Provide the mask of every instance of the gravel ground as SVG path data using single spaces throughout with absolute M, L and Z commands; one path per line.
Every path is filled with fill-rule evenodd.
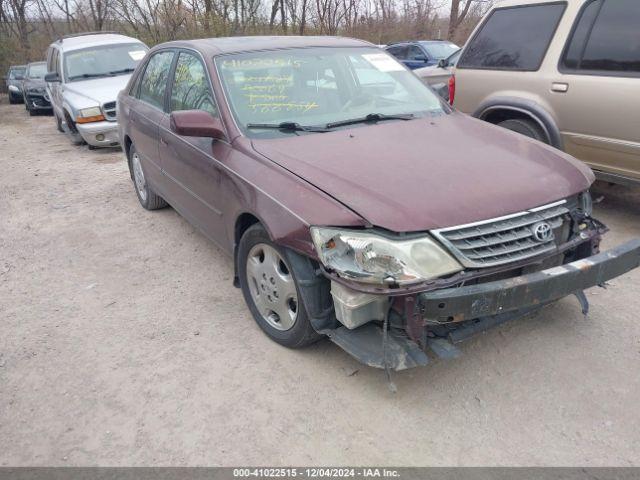
M 27 117 L 22 106 L 8 106 L 5 98 L 0 112 L 0 465 L 341 465 L 562 465 L 619 466 L 640 465 L 640 377 L 639 270 L 615 280 L 609 289 L 588 291 L 593 313 L 585 320 L 574 297 L 565 299 L 533 319 L 505 325 L 464 344 L 462 358 L 393 375 L 399 393 L 389 393 L 383 372 L 363 367 L 327 340 L 301 351 L 290 351 L 270 341 L 256 326 L 232 282 L 232 262 L 171 209 L 148 213 L 139 206 L 121 152 L 113 150 L 92 151 L 71 145 L 56 129 L 52 117 Z M 598 184 L 596 191 L 605 197 L 596 214 L 611 227 L 605 248 L 640 235 L 640 193 L 631 189 Z

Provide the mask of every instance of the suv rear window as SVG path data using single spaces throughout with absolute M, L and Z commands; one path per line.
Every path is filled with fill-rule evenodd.
M 567 4 L 563 2 L 518 7 L 500 8 L 493 11 L 478 32 L 473 38 L 458 64 L 458 68 L 467 68 L 530 71 L 538 70 Z
M 636 0 L 594 0 L 586 4 L 575 27 L 562 62 L 562 66 L 567 69 L 606 72 L 640 72 L 640 37 L 638 30 L 640 23 L 640 2 Z

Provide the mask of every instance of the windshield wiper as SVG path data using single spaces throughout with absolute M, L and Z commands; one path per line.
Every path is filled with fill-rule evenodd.
M 246 125 L 246 128 L 255 129 L 274 129 L 286 131 L 294 131 L 317 132 L 325 132 L 329 131 L 328 129 L 323 127 L 307 126 L 294 122 L 283 122 L 276 124 L 268 124 L 250 123 Z
M 327 123 L 324 128 L 330 129 L 338 127 L 361 123 L 376 122 L 382 120 L 410 120 L 416 117 L 412 114 L 392 114 L 392 115 L 376 113 L 372 113 L 362 117 Z
M 104 72 L 102 73 L 86 73 L 78 75 L 70 76 L 68 80 L 72 80 L 82 78 L 95 78 L 99 77 L 110 76 L 110 73 Z
M 119 70 L 111 71 L 110 70 L 109 74 L 114 75 L 129 73 L 133 72 L 136 69 L 132 68 L 127 68 Z

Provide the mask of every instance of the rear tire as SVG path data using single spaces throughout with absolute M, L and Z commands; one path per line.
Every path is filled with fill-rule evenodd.
M 248 228 L 241 238 L 238 247 L 238 272 L 240 284 L 246 304 L 259 327 L 274 341 L 289 348 L 300 348 L 311 344 L 322 338 L 313 328 L 302 298 L 295 274 L 288 261 L 285 249 L 273 243 L 263 226 L 258 223 Z M 286 316 L 286 321 L 282 316 Z
M 168 205 L 165 200 L 154 192 L 147 182 L 139 155 L 136 150 L 134 145 L 132 144 L 129 150 L 129 163 L 136 194 L 142 207 L 148 210 L 154 210 L 163 208 Z
M 522 119 L 509 119 L 496 124 L 499 126 L 512 131 L 516 132 L 544 143 L 549 143 L 545 133 L 536 123 L 530 120 Z

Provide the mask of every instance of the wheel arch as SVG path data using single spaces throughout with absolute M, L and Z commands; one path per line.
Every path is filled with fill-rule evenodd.
M 536 102 L 529 100 L 512 97 L 497 97 L 482 103 L 471 116 L 495 124 L 503 120 L 519 118 L 533 121 L 542 129 L 550 145 L 564 151 L 564 146 L 561 134 L 555 120 L 549 112 Z
M 132 181 L 133 179 L 133 174 L 131 162 L 130 157 L 130 150 L 133 143 L 131 139 L 128 134 L 125 134 L 124 137 L 123 147 L 123 151 L 124 151 L 127 163 Z
M 233 250 L 234 274 L 233 285 L 238 288 L 240 287 L 238 275 L 238 247 L 240 240 L 247 229 L 248 229 L 255 224 L 260 224 L 265 228 L 271 239 L 271 234 L 268 229 L 267 225 L 256 215 L 254 213 L 246 212 L 241 212 L 236 218 L 234 225 Z

